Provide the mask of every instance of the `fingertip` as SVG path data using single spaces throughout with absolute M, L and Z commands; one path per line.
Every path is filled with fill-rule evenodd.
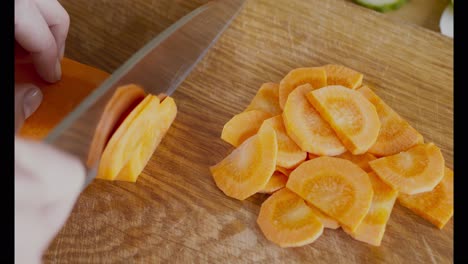
M 42 102 L 43 96 L 43 95 L 40 89 L 36 87 L 32 87 L 32 89 L 28 91 L 25 95 L 23 103 L 23 108 L 25 119 L 26 119 L 32 115 L 39 107 Z

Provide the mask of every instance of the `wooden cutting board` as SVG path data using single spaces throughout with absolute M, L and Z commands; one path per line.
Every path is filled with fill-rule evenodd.
M 215 185 L 208 168 L 226 156 L 233 149 L 219 138 L 223 124 L 245 108 L 263 82 L 279 82 L 284 75 L 293 68 L 334 63 L 342 64 L 365 73 L 364 81 L 373 86 L 377 94 L 421 132 L 427 142 L 432 141 L 442 149 L 448 167 L 452 168 L 453 160 L 453 40 L 421 27 L 394 23 L 379 14 L 341 0 L 251 0 L 218 42 L 174 94 L 180 112 L 173 125 L 136 183 L 94 181 L 80 197 L 68 221 L 51 245 L 45 256 L 46 262 L 57 263 L 147 262 L 154 263 L 297 263 L 449 263 L 453 261 L 453 219 L 441 231 L 398 204 L 394 207 L 381 247 L 374 247 L 354 240 L 341 230 L 325 230 L 322 236 L 312 244 L 298 248 L 283 249 L 266 240 L 256 224 L 256 218 L 261 204 L 268 196 L 258 194 L 244 201 L 227 198 Z

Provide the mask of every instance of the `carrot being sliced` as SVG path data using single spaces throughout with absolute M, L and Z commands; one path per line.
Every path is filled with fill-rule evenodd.
M 265 193 L 270 194 L 275 192 L 285 187 L 288 177 L 282 173 L 277 171 L 275 171 L 266 185 L 263 189 L 258 192 L 261 193 Z
M 348 88 L 355 89 L 360 86 L 361 86 L 363 78 L 363 74 L 342 65 L 329 64 L 322 67 L 326 70 L 327 80 L 327 85 L 341 85 Z
M 280 107 L 284 109 L 287 100 L 290 93 L 297 87 L 306 83 L 310 84 L 312 88 L 316 89 L 327 85 L 327 78 L 325 70 L 321 67 L 309 67 L 307 68 L 299 68 L 291 70 L 280 82 L 279 87 L 279 99 Z
M 221 138 L 235 147 L 237 147 L 243 143 L 247 139 L 256 134 L 258 130 L 262 124 L 264 120 L 270 118 L 271 116 L 270 114 L 259 110 L 250 110 L 252 111 L 243 112 L 232 117 L 224 126 L 222 131 Z
M 399 194 L 398 199 L 399 203 L 436 226 L 440 229 L 443 228 L 453 215 L 453 205 L 454 201 L 453 196 L 453 171 L 445 166 L 445 172 L 442 181 L 431 191 L 414 195 L 409 195 L 401 193 Z
M 404 152 L 390 156 L 380 158 L 369 162 L 371 167 L 384 182 L 401 192 L 407 194 L 415 194 L 425 192 L 432 191 L 435 187 L 442 179 L 444 175 L 444 170 L 445 162 L 440 149 L 432 143 L 417 145 Z
M 255 96 L 245 110 L 245 111 L 255 110 L 259 110 L 268 113 L 273 116 L 281 114 L 282 110 L 279 104 L 279 85 L 275 83 L 264 83 L 257 92 Z
M 114 180 L 121 170 L 133 156 L 133 155 L 141 143 L 141 139 L 156 125 L 156 121 L 153 117 L 159 106 L 159 98 L 150 94 L 134 108 L 117 129 L 110 139 L 102 154 L 98 170 L 97 179 Z
M 366 216 L 354 232 L 343 226 L 343 230 L 357 240 L 376 246 L 380 246 L 383 237 L 385 232 L 387 223 L 391 214 L 395 202 L 398 194 L 398 192 L 380 180 L 378 176 L 373 172 L 368 174 L 371 181 L 374 193 L 371 206 Z
M 177 113 L 177 107 L 173 98 L 166 96 L 164 100 L 153 113 L 151 117 L 153 119 L 152 124 L 144 133 L 140 141 L 139 145 L 134 151 L 130 160 L 122 169 L 116 177 L 115 180 L 134 182 L 138 179 L 138 177 L 143 170 L 169 129 L 175 118 Z M 143 115 L 147 113 L 139 113 Z
M 276 165 L 283 168 L 289 169 L 297 167 L 298 165 L 306 159 L 306 152 L 301 150 L 301 149 L 288 135 L 285 129 L 282 116 L 278 115 L 271 118 L 267 119 L 263 122 L 262 126 L 271 126 L 275 130 L 277 138 L 278 144 L 278 153 L 277 158 Z
M 265 236 L 269 240 L 283 248 L 288 247 L 296 247 L 306 245 L 312 243 L 321 236 L 324 227 L 322 223 L 314 213 L 310 207 L 306 205 L 305 201 L 300 197 L 286 188 L 283 188 L 273 194 L 262 203 L 259 214 L 257 219 L 257 223 Z
M 275 170 L 278 149 L 276 135 L 275 131 L 272 127 L 266 126 L 255 135 L 249 138 L 224 159 L 214 166 L 210 167 L 211 172 L 217 186 L 228 196 L 239 200 L 243 200 L 263 189 L 269 181 Z
M 373 195 L 372 185 L 366 172 L 348 160 L 332 157 L 323 156 L 305 162 L 298 166 L 290 175 L 286 187 L 300 196 L 326 214 L 340 222 L 341 226 L 347 226 L 350 230 L 354 231 L 364 218 L 370 207 Z
M 363 85 L 357 91 L 364 95 L 375 107 L 381 123 L 381 128 L 376 141 L 367 151 L 378 156 L 387 156 L 399 153 L 400 152 L 405 151 L 418 144 L 422 144 L 424 141 L 422 135 L 418 132 L 405 120 L 379 97 L 367 86 Z
M 340 226 L 339 222 L 327 215 L 321 211 L 316 207 L 310 203 L 306 201 L 306 203 L 316 216 L 322 223 L 324 226 L 324 228 L 334 229 L 338 229 Z
M 24 123 L 19 132 L 19 135 L 26 138 L 36 140 L 44 139 L 53 128 L 57 125 L 85 98 L 107 78 L 109 74 L 103 71 L 67 58 L 63 58 L 61 62 L 62 75 L 61 80 L 53 84 L 45 82 L 40 78 L 35 69 L 33 64 L 15 64 L 15 83 L 30 83 L 40 88 L 43 95 L 43 98 L 40 106 Z
M 340 141 L 336 134 L 330 126 L 320 115 L 307 100 L 306 94 L 314 90 L 310 84 L 306 84 L 298 87 L 290 94 L 284 108 L 283 117 L 284 124 L 288 135 L 291 137 L 302 150 L 311 153 L 322 156 L 335 156 L 343 153 L 347 150 Z
M 87 167 L 92 167 L 98 160 L 111 136 L 126 117 L 145 97 L 145 93 L 142 88 L 133 84 L 118 87 L 109 101 L 108 101 L 100 120 L 95 130 L 93 139 L 91 143 L 87 163 Z
M 320 114 L 330 125 L 336 133 L 338 137 L 346 148 L 354 155 L 363 154 L 375 143 L 378 136 L 381 124 L 375 107 L 360 93 L 340 85 L 332 85 L 308 93 L 307 98 L 309 101 Z

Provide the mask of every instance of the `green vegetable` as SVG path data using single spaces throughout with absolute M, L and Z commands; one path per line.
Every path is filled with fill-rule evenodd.
M 398 9 L 408 1 L 406 0 L 354 0 L 354 2 L 365 7 L 375 10 L 379 12 L 386 12 Z

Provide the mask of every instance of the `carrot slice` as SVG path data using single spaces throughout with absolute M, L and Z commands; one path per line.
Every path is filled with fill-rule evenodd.
M 327 80 L 327 85 L 341 85 L 348 88 L 355 89 L 360 86 L 361 86 L 363 78 L 363 74 L 342 65 L 329 64 L 322 67 L 326 70 Z
M 280 172 L 289 177 L 290 173 L 296 168 L 288 169 L 277 166 L 276 167 L 276 171 Z
M 335 157 L 339 158 L 346 159 L 351 161 L 352 162 L 357 165 L 365 171 L 367 172 L 371 172 L 372 170 L 368 163 L 371 161 L 377 159 L 374 155 L 371 154 L 366 152 L 366 153 L 359 155 L 354 155 L 349 152 L 346 152 L 342 154 Z
M 177 113 L 177 107 L 172 97 L 165 97 L 164 101 L 159 105 L 157 109 L 152 113 L 153 125 L 149 126 L 143 135 L 138 146 L 134 151 L 130 160 L 122 169 L 116 177 L 115 180 L 134 182 L 136 181 L 164 137 L 169 129 L 175 118 Z M 147 113 L 139 113 L 143 115 Z
M 158 97 L 148 94 L 142 102 L 135 107 L 125 119 L 112 136 L 109 141 L 102 154 L 100 163 L 99 165 L 97 179 L 114 180 L 122 169 L 133 156 L 141 142 L 141 139 L 156 125 L 156 121 L 153 117 L 159 106 L 159 101 Z
M 313 212 L 317 218 L 321 221 L 324 226 L 324 228 L 334 229 L 338 229 L 340 226 L 339 222 L 327 215 L 321 211 L 316 207 L 310 203 L 306 201 L 306 203 Z
M 101 70 L 75 61 L 64 57 L 61 62 L 62 74 L 61 80 L 55 83 L 51 84 L 44 81 L 40 78 L 32 64 L 15 64 L 15 83 L 29 83 L 33 84 L 41 89 L 43 96 L 42 102 L 38 109 L 26 120 L 19 132 L 20 136 L 31 139 L 38 140 L 45 138 L 52 129 L 57 125 L 87 96 L 107 78 L 109 74 Z
M 381 126 L 379 134 L 375 143 L 369 148 L 368 152 L 380 156 L 387 156 L 399 153 L 400 152 L 405 151 L 418 144 L 422 144 L 424 141 L 422 135 L 418 132 L 405 120 L 379 97 L 368 87 L 364 85 L 357 90 L 363 95 L 375 106 L 378 115 L 381 122 Z
M 334 156 L 344 153 L 346 150 L 331 127 L 320 115 L 307 100 L 306 94 L 314 90 L 310 84 L 306 84 L 296 88 L 289 96 L 284 108 L 283 117 L 285 126 L 287 133 L 296 143 L 303 150 L 318 155 L 323 155 Z
M 432 191 L 413 195 L 409 195 L 401 193 L 398 197 L 398 200 L 401 205 L 408 208 L 440 229 L 442 229 L 450 219 L 453 214 L 453 171 L 445 166 L 444 178 Z
M 268 113 L 273 116 L 281 114 L 282 110 L 279 104 L 279 85 L 275 83 L 264 83 L 257 92 L 255 96 L 245 110 L 245 111 L 255 110 L 259 110 Z
M 266 185 L 263 189 L 258 192 L 261 193 L 265 193 L 270 194 L 275 192 L 285 187 L 288 177 L 282 173 L 277 171 L 275 171 Z
M 376 141 L 381 125 L 376 109 L 362 94 L 358 92 L 339 85 L 334 85 L 315 90 L 306 94 L 309 101 L 320 114 L 331 126 L 343 144 L 352 154 L 356 155 L 365 153 Z
M 323 156 L 305 162 L 298 166 L 290 175 L 286 187 L 294 192 L 313 205 L 345 226 L 354 231 L 364 218 L 370 207 L 373 195 L 372 185 L 366 172 L 348 160 L 332 157 Z
M 90 146 L 90 149 L 87 162 L 87 167 L 92 167 L 98 160 L 111 136 L 126 117 L 145 97 L 145 93 L 143 89 L 137 85 L 131 84 L 132 85 L 127 85 L 117 88 L 114 94 L 108 102 L 106 106 L 99 122 L 95 130 L 94 136 Z
M 376 246 L 380 246 L 383 237 L 385 232 L 387 223 L 393 209 L 394 204 L 399 192 L 393 189 L 382 181 L 379 178 L 374 172 L 368 174 L 371 181 L 374 193 L 371 206 L 368 213 L 354 232 L 343 226 L 343 230 L 357 240 Z
M 367 172 L 371 172 L 372 170 L 369 165 L 369 161 L 377 159 L 374 155 L 371 154 L 366 152 L 366 153 L 359 155 L 354 155 L 349 152 L 345 152 L 345 153 L 335 156 L 335 157 L 345 159 L 350 161 L 357 165 L 365 171 Z M 310 160 L 318 157 L 320 157 L 311 153 L 308 153 L 308 159 Z
M 301 149 L 288 135 L 285 129 L 282 116 L 278 115 L 268 119 L 263 122 L 262 126 L 271 126 L 275 130 L 277 138 L 278 144 L 278 153 L 277 158 L 276 165 L 286 169 L 290 169 L 298 166 L 302 162 L 306 159 L 306 152 L 301 150 Z
M 278 148 L 277 143 L 276 134 L 273 128 L 269 126 L 265 126 L 255 135 L 249 138 L 224 159 L 210 168 L 212 175 L 217 186 L 228 196 L 239 200 L 243 200 L 263 189 L 266 185 L 275 170 Z
M 271 117 L 271 115 L 265 112 L 258 110 L 250 110 L 252 111 L 243 112 L 232 117 L 224 126 L 222 131 L 221 138 L 235 147 L 237 147 L 243 143 L 247 139 L 256 134 L 262 124 L 264 120 Z
M 265 236 L 269 240 L 283 248 L 288 247 L 296 247 L 306 245 L 311 243 L 321 236 L 324 227 L 322 223 L 313 212 L 311 208 L 307 206 L 304 200 L 296 194 L 285 188 L 276 192 L 263 202 L 257 219 L 257 223 Z
M 442 179 L 444 175 L 444 170 L 445 162 L 440 149 L 432 143 L 415 145 L 405 152 L 377 159 L 369 162 L 371 167 L 384 182 L 401 192 L 407 194 L 415 194 L 425 192 L 432 191 L 435 187 Z
M 320 67 L 309 67 L 307 68 L 299 68 L 291 70 L 280 82 L 279 87 L 279 99 L 280 107 L 284 109 L 287 100 L 290 93 L 297 87 L 306 83 L 310 84 L 312 88 L 316 89 L 327 85 L 327 77 L 324 68 Z

